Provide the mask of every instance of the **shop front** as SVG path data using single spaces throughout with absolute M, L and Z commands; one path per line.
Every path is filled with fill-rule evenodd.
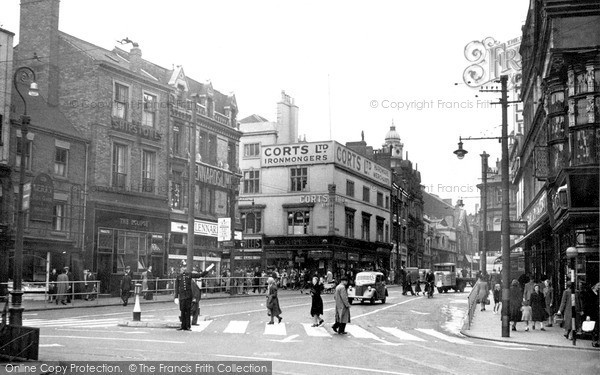
M 205 270 L 210 265 L 214 263 L 215 276 L 219 276 L 222 266 L 222 259 L 223 249 L 219 248 L 217 240 L 217 222 L 196 219 L 194 225 L 194 241 L 193 268 L 198 272 Z M 169 252 L 167 261 L 168 277 L 175 277 L 181 266 L 186 264 L 187 258 L 187 242 L 188 224 L 183 222 L 172 221 L 170 225 L 170 241 Z
M 118 292 L 119 284 L 126 267 L 130 267 L 133 279 L 141 277 L 141 273 L 152 266 L 152 272 L 155 277 L 163 277 L 166 269 L 166 242 L 168 230 L 168 221 L 167 217 L 154 216 L 150 214 L 135 214 L 105 209 L 96 209 L 94 214 L 95 252 L 95 262 L 92 268 L 100 282 L 100 293 L 109 293 L 114 294 Z

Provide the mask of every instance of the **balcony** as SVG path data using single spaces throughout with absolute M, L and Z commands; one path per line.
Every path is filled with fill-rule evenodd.
M 578 166 L 594 164 L 598 164 L 600 157 L 600 128 L 596 127 L 592 128 L 588 128 L 572 131 L 573 147 L 573 156 L 571 160 L 572 166 Z

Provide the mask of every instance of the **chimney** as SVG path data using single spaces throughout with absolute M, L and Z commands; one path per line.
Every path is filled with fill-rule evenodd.
M 22 66 L 28 66 L 34 70 L 41 95 L 49 105 L 58 106 L 59 76 L 58 60 L 59 46 L 59 33 L 58 29 L 59 15 L 59 0 L 21 0 L 20 11 L 20 22 L 18 54 L 15 58 L 15 69 Z M 38 59 L 32 59 L 35 55 Z
M 294 99 L 282 90 L 281 95 L 281 101 L 277 103 L 277 128 L 281 141 L 278 141 L 283 144 L 288 143 L 295 143 L 295 140 L 298 139 L 298 108 L 294 103 Z
M 129 56 L 130 70 L 139 74 L 142 68 L 142 52 L 137 43 L 133 43 L 133 47 L 131 49 L 129 53 Z

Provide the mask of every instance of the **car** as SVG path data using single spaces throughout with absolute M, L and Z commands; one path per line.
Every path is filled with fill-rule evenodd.
M 357 273 L 355 278 L 354 285 L 348 288 L 348 295 L 349 303 L 352 304 L 354 300 L 360 300 L 361 302 L 368 301 L 373 305 L 378 299 L 384 304 L 388 295 L 387 288 L 385 282 L 385 277 L 383 273 L 375 271 L 366 271 Z

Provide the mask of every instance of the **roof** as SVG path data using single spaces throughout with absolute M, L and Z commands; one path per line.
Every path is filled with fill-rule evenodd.
M 31 125 L 35 127 L 40 127 L 50 132 L 75 139 L 84 140 L 83 134 L 79 132 L 59 109 L 58 107 L 48 105 L 46 100 L 41 94 L 35 97 L 31 96 L 26 96 L 28 115 L 31 117 Z M 24 102 L 13 89 L 12 97 L 11 118 L 15 119 L 19 119 L 24 110 Z M 26 94 L 28 90 L 28 85 L 22 84 L 18 84 L 21 92 Z
M 255 123 L 264 122 L 268 122 L 270 121 L 261 116 L 257 114 L 253 114 L 239 121 L 241 123 Z

